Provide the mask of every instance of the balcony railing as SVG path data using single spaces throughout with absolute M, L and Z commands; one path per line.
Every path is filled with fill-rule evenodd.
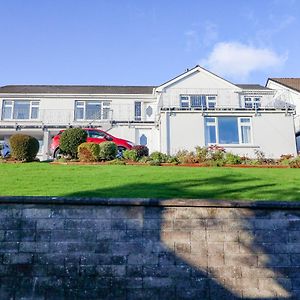
M 77 114 L 75 110 L 71 109 L 39 109 L 36 118 L 31 118 L 27 111 L 18 111 L 18 114 L 13 114 L 10 116 L 5 116 L 2 112 L 2 117 L 0 121 L 0 124 L 10 124 L 14 123 L 23 124 L 34 124 L 53 125 L 57 126 L 64 125 L 71 125 L 75 124 L 88 125 L 96 125 L 105 123 L 118 122 L 155 122 L 155 113 L 151 110 L 151 114 L 145 110 L 140 116 L 136 116 L 134 112 L 134 108 L 126 105 L 122 105 L 112 109 L 100 112 L 96 112 L 94 113 L 89 111 L 88 114 Z

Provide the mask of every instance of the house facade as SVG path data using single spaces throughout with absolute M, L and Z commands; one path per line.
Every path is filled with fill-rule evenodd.
M 294 119 L 296 136 L 297 144 L 297 150 L 300 151 L 300 78 L 268 78 L 266 85 L 267 87 L 276 91 L 275 96 L 276 101 L 285 101 L 289 103 L 295 107 L 295 115 Z
M 24 86 L 18 85 L 0 87 L 0 140 L 7 140 L 9 136 L 17 132 L 26 133 L 34 136 L 40 141 L 40 158 L 45 159 L 50 157 L 49 148 L 51 138 L 60 130 L 72 126 L 89 127 L 93 126 L 104 130 L 118 137 L 127 139 L 137 144 L 147 145 L 151 152 L 156 151 L 173 154 L 180 150 L 194 150 L 194 146 L 205 146 L 218 144 L 228 151 L 253 158 L 255 150 L 263 151 L 268 157 L 278 158 L 282 154 L 296 154 L 295 132 L 294 125 L 294 108 L 276 100 L 276 90 L 258 85 L 240 85 L 234 84 L 198 66 L 197 66 L 159 86 Z

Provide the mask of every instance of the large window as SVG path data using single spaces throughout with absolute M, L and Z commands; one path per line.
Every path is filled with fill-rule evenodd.
M 206 144 L 252 144 L 251 133 L 251 119 L 247 117 L 205 117 L 205 134 Z
M 181 95 L 180 98 L 180 107 L 183 108 L 193 108 L 214 109 L 216 105 L 216 95 Z
M 23 120 L 38 119 L 39 117 L 39 101 L 19 100 L 4 100 L 3 102 L 2 115 L 2 119 L 5 120 Z
M 75 101 L 75 120 L 94 120 L 109 119 L 110 106 L 110 102 L 108 101 L 96 101 L 92 100 L 94 101 Z

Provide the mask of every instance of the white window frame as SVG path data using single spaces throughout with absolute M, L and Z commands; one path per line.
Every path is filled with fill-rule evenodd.
M 190 109 L 191 108 L 195 108 L 214 109 L 217 105 L 217 95 L 213 94 L 181 94 L 180 97 L 180 108 L 186 108 Z M 193 96 L 204 96 L 205 98 L 206 106 L 193 107 L 191 97 Z M 189 104 L 186 106 L 182 106 L 182 102 L 183 103 Z M 210 107 L 210 104 L 214 104 L 214 107 Z
M 207 116 L 204 118 L 210 118 L 215 120 L 207 123 L 204 120 L 204 126 L 215 126 L 216 138 L 216 143 L 206 143 L 206 140 L 205 142 L 208 146 L 211 145 L 217 144 L 218 145 L 231 147 L 230 146 L 236 145 L 234 146 L 243 145 L 253 145 L 253 135 L 252 118 L 250 117 L 241 117 L 229 116 L 237 118 L 238 126 L 238 133 L 239 143 L 237 144 L 220 144 L 219 141 L 219 133 L 218 118 L 221 117 L 227 117 L 225 116 L 221 116 L 215 117 Z M 249 126 L 250 128 L 250 143 L 243 143 L 242 138 L 242 132 L 241 127 L 243 126 Z M 249 119 L 249 122 L 242 123 L 241 120 L 242 119 Z M 205 132 L 205 127 L 204 130 Z
M 252 118 L 250 117 L 238 117 L 238 124 L 239 140 L 239 144 L 246 145 L 252 145 L 253 143 L 253 137 L 252 122 Z M 245 126 L 250 127 L 250 143 L 243 143 L 242 138 L 242 127 Z M 242 123 L 241 120 L 242 119 L 247 119 L 250 121 Z
M 103 120 L 108 120 L 109 118 L 110 117 L 104 119 L 103 117 L 104 115 L 104 110 L 106 109 L 110 109 L 110 101 L 108 100 L 75 100 L 74 119 L 76 121 L 84 121 Z M 99 105 L 101 106 L 100 111 L 100 118 L 94 119 L 87 119 L 86 116 L 87 102 L 95 102 L 95 105 Z M 83 118 L 77 118 L 76 116 L 77 108 L 83 108 Z
M 256 109 L 261 107 L 261 98 L 263 97 L 259 96 L 244 96 L 244 100 L 243 105 L 244 103 L 244 108 L 249 109 Z M 249 105 L 250 103 L 251 107 L 247 107 L 247 104 L 248 104 Z M 246 105 L 246 101 L 247 103 Z
M 40 120 L 40 100 L 33 99 L 35 100 L 29 99 L 3 99 L 2 104 L 1 116 L 1 120 L 8 121 L 28 121 L 28 120 L 32 121 L 36 120 Z M 15 104 L 15 102 L 23 102 L 21 101 L 28 102 L 29 102 L 29 118 L 24 119 L 14 118 Z M 4 118 L 4 110 L 6 107 L 10 107 L 11 109 L 11 111 L 10 118 Z M 38 113 L 36 118 L 32 118 L 32 109 L 34 108 L 38 108 Z M 5 102 L 11 102 L 10 104 L 6 105 Z
M 143 102 L 138 100 L 134 102 L 134 120 L 137 121 L 141 121 L 143 116 L 142 117 L 143 113 L 142 114 L 143 110 Z M 138 104 L 140 104 L 140 115 L 138 115 L 140 116 L 136 115 L 136 104 L 140 103 Z

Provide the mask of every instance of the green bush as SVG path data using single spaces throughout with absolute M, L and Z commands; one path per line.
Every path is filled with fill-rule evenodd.
M 134 161 L 138 161 L 139 157 L 138 156 L 137 150 L 131 149 L 133 150 L 125 150 L 123 153 L 123 158 L 126 160 Z
M 167 161 L 168 156 L 166 154 L 156 151 L 152 153 L 151 153 L 150 157 L 151 161 L 155 161 L 159 163 L 166 163 Z
M 196 155 L 198 159 L 198 162 L 201 163 L 205 162 L 209 159 L 208 158 L 209 151 L 207 147 L 202 147 L 198 146 L 194 149 L 196 150 Z
M 118 150 L 116 144 L 112 142 L 104 142 L 100 144 L 99 145 L 100 149 L 99 154 L 99 159 L 103 161 L 115 160 Z
M 234 165 L 241 164 L 242 162 L 242 160 L 240 156 L 230 153 L 226 153 L 225 156 L 225 163 L 227 164 Z
M 225 154 L 225 149 L 223 147 L 216 145 L 212 145 L 208 147 L 208 156 L 209 160 L 218 161 L 224 160 Z
M 37 154 L 39 150 L 39 143 L 37 139 L 31 136 L 22 134 L 15 134 L 10 137 L 9 141 L 11 149 L 11 156 L 16 159 L 22 161 L 33 161 L 36 157 Z
M 300 168 L 300 156 L 298 156 L 290 160 L 289 165 L 291 168 Z
M 194 163 L 198 163 L 199 162 L 198 157 L 194 154 L 196 153 L 185 150 L 181 150 L 177 152 L 176 156 L 175 156 L 179 163 L 186 164 Z
M 85 162 L 94 162 L 98 161 L 100 149 L 99 144 L 93 143 L 88 143 L 87 142 L 80 144 L 78 147 L 78 157 L 80 161 Z
M 133 146 L 131 150 L 135 150 L 137 154 L 138 159 L 139 159 L 145 156 L 149 156 L 149 151 L 148 147 L 147 147 L 143 145 L 135 145 L 137 146 Z
M 157 160 L 152 160 L 148 161 L 148 164 L 151 166 L 160 166 L 161 164 L 161 162 Z
M 77 158 L 77 152 L 79 145 L 85 142 L 86 142 L 87 136 L 87 135 L 86 131 L 80 128 L 71 128 L 66 130 L 61 134 L 60 141 L 60 148 L 63 153 L 69 155 L 73 158 Z
M 126 164 L 124 160 L 120 159 L 115 159 L 110 161 L 106 164 L 113 165 L 125 165 Z

